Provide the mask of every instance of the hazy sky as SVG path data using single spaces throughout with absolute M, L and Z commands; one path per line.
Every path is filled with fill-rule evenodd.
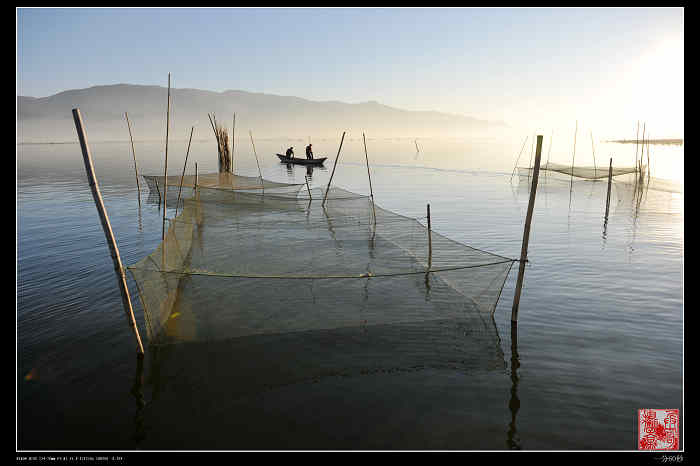
M 177 9 L 38 9 L 17 9 L 17 95 L 43 97 L 66 90 L 106 84 L 125 83 L 167 86 L 167 72 L 172 73 L 172 87 L 220 91 L 232 89 L 302 97 L 312 100 L 335 100 L 352 103 L 373 100 L 407 110 L 434 110 L 502 121 L 518 126 L 573 128 L 575 120 L 603 132 L 633 134 L 637 119 L 645 120 L 657 137 L 683 136 L 684 13 L 682 8 L 499 9 Z

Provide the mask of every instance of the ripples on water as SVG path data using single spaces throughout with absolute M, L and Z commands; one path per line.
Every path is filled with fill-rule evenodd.
M 18 449 L 378 449 L 636 449 L 636 410 L 644 408 L 682 408 L 683 250 L 683 195 L 654 194 L 639 208 L 616 188 L 608 221 L 604 221 L 606 182 L 576 182 L 571 199 L 568 180 L 540 177 L 515 349 L 509 321 L 517 269 L 511 271 L 495 314 L 499 350 L 490 354 L 503 360 L 499 370 L 475 371 L 445 367 L 366 371 L 351 375 L 333 372 L 306 380 L 281 377 L 302 362 L 293 356 L 311 350 L 313 338 L 255 342 L 255 352 L 241 341 L 219 346 L 187 345 L 148 351 L 142 368 L 137 365 L 109 253 L 86 179 L 78 145 L 18 145 L 17 216 Z M 428 152 L 416 155 L 412 142 L 368 142 L 375 199 L 383 208 L 422 219 L 430 202 L 433 229 L 455 240 L 507 257 L 519 257 L 528 193 L 527 178 L 511 178 L 510 153 L 504 163 L 493 161 L 487 144 L 465 149 L 457 144 L 443 146 L 449 163 Z M 160 240 L 162 211 L 143 194 L 138 207 L 131 155 L 127 144 L 93 144 L 93 154 L 105 203 L 125 266 L 154 251 Z M 363 151 L 347 141 L 334 182 L 356 192 L 368 192 Z M 303 182 L 306 169 L 281 165 L 273 159 L 278 143 L 258 143 L 264 176 L 273 180 Z M 159 146 L 144 143 L 136 146 L 142 173 L 160 173 Z M 200 173 L 216 169 L 213 144 L 194 144 L 190 161 L 200 160 Z M 252 154 L 238 154 L 239 173 L 258 175 Z M 324 186 L 333 164 L 312 171 L 312 186 Z M 144 320 L 133 281 L 128 278 L 139 326 L 145 339 Z M 172 174 L 179 173 L 185 154 L 175 151 Z M 336 141 L 324 144 L 334 157 Z

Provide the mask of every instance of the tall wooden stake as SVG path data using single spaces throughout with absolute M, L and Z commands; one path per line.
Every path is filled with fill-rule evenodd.
M 637 126 L 637 130 L 635 144 L 635 167 L 639 166 L 638 165 L 638 158 L 639 138 L 639 121 L 638 119 Z
M 231 161 L 231 173 L 234 174 L 234 162 L 233 162 L 235 154 L 235 131 L 236 113 L 234 112 L 233 120 L 232 135 L 232 140 Z
M 592 148 L 593 161 L 594 165 L 594 176 L 597 180 L 597 168 L 596 164 L 595 155 L 594 141 L 592 133 L 592 129 L 590 132 Z
M 345 132 L 343 132 L 341 139 L 341 140 L 334 164 L 333 168 L 324 197 L 322 202 L 322 206 L 325 206 L 325 204 L 329 190 L 336 167 L 337 163 L 341 150 L 345 134 Z
M 258 159 L 254 143 L 252 132 L 252 130 L 249 130 L 250 137 L 255 156 L 256 162 L 258 168 L 261 185 L 263 185 L 263 193 L 264 191 L 264 186 L 263 179 Z
M 165 225 L 166 221 L 167 201 L 167 176 L 168 154 L 169 125 L 170 106 L 170 72 L 168 75 L 168 96 L 167 107 L 166 130 L 165 159 L 164 178 L 163 210 L 162 229 L 162 240 L 166 239 L 165 238 Z
M 133 158 L 134 162 L 135 175 L 136 179 L 138 195 L 138 202 L 139 206 L 141 205 L 140 198 L 140 186 L 138 174 L 137 164 L 136 160 L 132 134 L 127 112 L 125 112 L 125 116 L 127 123 L 129 131 L 130 138 Z
M 366 143 L 365 135 L 363 132 L 363 141 L 366 158 L 366 163 L 367 167 L 369 184 L 370 190 L 370 196 L 372 204 L 374 222 L 376 223 L 376 213 L 374 200 L 373 196 L 373 192 L 370 173 Z
M 650 181 L 650 141 L 651 139 L 649 134 L 647 137 L 647 183 L 651 182 Z
M 609 208 L 611 192 L 612 175 L 613 171 L 612 162 L 612 156 L 610 159 L 609 170 L 607 194 L 606 206 L 605 219 L 607 220 L 609 212 Z
M 81 115 L 79 109 L 76 108 L 72 110 L 74 120 L 80 143 L 87 176 L 95 204 L 99 214 L 103 230 L 105 234 L 118 279 L 122 300 L 128 323 L 132 330 L 136 339 L 138 356 L 143 357 L 144 353 L 144 349 L 135 320 L 132 306 L 126 281 L 126 276 L 122 264 L 116 242 L 106 211 L 99 188 L 87 139 Z
M 647 126 L 647 122 L 645 121 L 643 126 L 642 129 L 642 149 L 640 153 L 639 154 L 639 170 L 641 174 L 640 178 L 644 179 L 644 173 L 641 172 L 644 168 L 644 141 L 646 141 L 645 136 L 646 138 Z
M 527 137 L 525 138 L 519 154 L 516 160 L 512 174 L 510 179 L 512 182 L 512 179 L 516 171 L 520 156 L 521 156 L 528 138 L 529 138 L 529 136 L 525 136 Z
M 431 225 L 430 204 L 427 204 L 427 213 L 428 235 L 428 272 L 429 272 L 432 266 L 432 243 L 431 230 L 432 232 Z
M 175 216 L 177 216 L 177 211 L 178 209 L 181 196 L 181 191 L 185 173 L 186 169 L 186 166 L 190 149 L 191 142 L 194 126 L 192 126 L 188 144 L 185 161 L 183 167 L 180 184 L 179 183 L 178 198 L 176 203 L 176 207 Z
M 305 175 L 305 181 L 307 189 L 309 196 L 309 201 L 313 200 L 312 199 L 312 193 L 311 193 L 308 181 L 308 177 L 309 176 Z
M 517 323 L 518 317 L 518 310 L 524 275 L 525 267 L 527 260 L 527 253 L 531 223 L 533 213 L 541 159 L 542 135 L 538 135 L 534 169 L 526 219 L 525 223 L 518 275 L 517 280 L 514 300 L 512 309 L 511 322 Z
M 571 202 L 571 195 L 573 187 L 573 173 L 574 169 L 575 153 L 576 146 L 577 128 L 577 120 L 576 123 L 576 127 L 575 131 L 574 142 L 572 160 L 571 174 L 570 183 L 570 204 Z

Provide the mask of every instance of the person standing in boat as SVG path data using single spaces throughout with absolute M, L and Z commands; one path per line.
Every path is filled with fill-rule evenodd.
M 294 156 L 294 154 L 293 147 L 291 147 L 287 149 L 286 153 L 286 157 L 291 158 L 295 157 Z
M 306 147 L 306 155 L 307 159 L 312 160 L 313 158 L 312 145 L 311 143 L 307 146 Z

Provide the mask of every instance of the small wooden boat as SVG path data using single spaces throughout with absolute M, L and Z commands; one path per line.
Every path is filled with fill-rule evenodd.
M 280 154 L 276 154 L 279 158 L 282 163 L 288 163 L 304 165 L 322 165 L 327 158 L 327 157 L 316 158 L 312 159 L 289 157 L 285 155 Z

